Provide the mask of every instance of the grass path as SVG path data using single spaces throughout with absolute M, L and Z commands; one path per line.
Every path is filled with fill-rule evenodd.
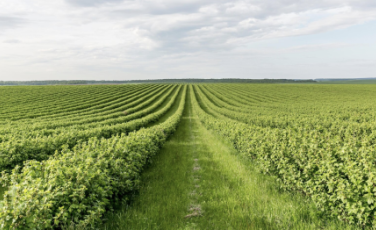
M 115 211 L 106 217 L 106 223 L 100 229 L 161 229 L 165 230 L 212 229 L 347 229 L 336 221 L 327 220 L 319 215 L 313 204 L 302 196 L 283 192 L 278 190 L 278 186 L 273 178 L 262 175 L 255 171 L 251 162 L 239 156 L 229 143 L 204 128 L 200 123 L 192 110 L 189 91 L 185 111 L 181 122 L 176 132 L 165 145 L 160 153 L 154 158 L 152 163 L 144 172 L 142 176 L 142 186 L 130 204 L 124 204 L 121 209 Z
M 154 157 L 152 164 L 143 172 L 142 179 L 143 183 L 134 201 L 129 205 L 124 205 L 122 210 L 119 210 L 108 216 L 107 224 L 101 229 L 183 229 L 190 224 L 190 219 L 183 218 L 188 214 L 188 210 L 191 203 L 191 199 L 189 195 L 193 190 L 194 182 L 192 175 L 194 160 L 193 152 L 196 148 L 195 138 L 188 130 L 192 130 L 190 121 L 191 110 L 185 109 L 183 117 L 176 132 L 164 146 L 160 153 Z

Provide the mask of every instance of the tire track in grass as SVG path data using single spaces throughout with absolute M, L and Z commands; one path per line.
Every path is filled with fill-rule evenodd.
M 192 191 L 189 195 L 191 202 L 189 206 L 188 213 L 190 213 L 184 217 L 187 218 L 191 218 L 203 216 L 203 211 L 199 202 L 199 197 L 203 195 L 202 194 L 200 183 L 201 175 L 200 176 L 201 170 L 200 172 L 201 168 L 199 162 L 199 158 L 197 149 L 198 145 L 192 145 L 192 150 L 191 154 L 194 162 L 192 170 L 192 176 L 193 186 Z M 200 140 L 198 134 L 197 136 L 197 131 L 192 130 L 193 123 L 192 118 L 194 118 L 191 107 L 188 109 L 189 119 L 189 132 L 191 136 L 191 140 L 195 143 L 197 143 L 197 140 Z M 195 226 L 195 222 L 193 219 L 190 225 Z M 189 225 L 187 225 L 188 230 L 189 229 Z M 188 104 L 191 105 L 191 103 Z

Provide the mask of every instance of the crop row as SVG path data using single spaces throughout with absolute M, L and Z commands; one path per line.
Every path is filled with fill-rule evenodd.
M 131 133 L 127 136 L 123 134 L 114 136 L 108 139 L 90 138 L 87 143 L 78 144 L 74 149 L 64 148 L 62 152 L 51 157 L 47 160 L 41 162 L 35 161 L 28 161 L 22 169 L 17 167 L 13 170 L 11 175 L 4 174 L 2 180 L 9 188 L 0 205 L 0 224 L 3 229 L 49 229 L 54 228 L 59 229 L 69 227 L 93 227 L 98 223 L 105 212 L 110 208 L 113 203 L 131 191 L 138 189 L 140 173 L 150 157 L 156 154 L 166 140 L 166 138 L 174 132 L 181 118 L 184 108 L 186 93 L 186 87 L 184 87 L 179 107 L 176 113 L 163 123 L 150 128 Z M 155 120 L 159 117 L 155 114 L 152 119 Z
M 364 136 L 368 139 L 376 135 L 372 133 L 376 126 L 376 121 L 371 118 L 375 115 L 366 114 L 354 116 L 344 119 L 348 115 L 342 115 L 336 113 L 332 116 L 325 114 L 313 113 L 309 115 L 303 114 L 293 110 L 288 113 L 284 111 L 280 113 L 276 112 L 271 113 L 259 114 L 261 110 L 255 106 L 254 113 L 250 110 L 246 112 L 242 109 L 227 105 L 217 97 L 207 91 L 203 88 L 195 87 L 196 91 L 201 95 L 202 99 L 208 101 L 207 106 L 217 113 L 244 123 L 264 127 L 300 130 L 318 130 L 324 134 L 321 135 L 339 136 L 344 139 L 354 136 L 361 141 Z
M 103 110 L 107 108 L 105 107 L 113 106 L 121 102 L 127 101 L 129 99 L 135 96 L 140 94 L 140 90 L 143 94 L 149 92 L 152 90 L 157 90 L 160 86 L 154 85 L 150 87 L 131 88 L 133 89 L 127 88 L 126 91 L 117 93 L 113 92 L 110 96 L 106 97 L 101 97 L 93 101 L 76 102 L 77 105 L 69 107 L 65 109 L 61 109 L 57 108 L 50 114 L 46 114 L 32 121 L 52 121 L 56 119 L 69 119 L 78 118 L 82 115 L 94 114 L 100 112 L 97 110 Z
M 60 151 L 66 144 L 70 149 L 81 142 L 84 142 L 93 137 L 100 138 L 108 138 L 122 133 L 126 134 L 130 132 L 138 129 L 158 119 L 170 109 L 180 91 L 180 86 L 166 105 L 162 108 L 158 110 L 156 109 L 168 98 L 168 93 L 153 104 L 139 111 L 124 117 L 123 122 L 114 124 L 111 120 L 108 124 L 99 125 L 89 129 L 68 129 L 56 135 L 44 136 L 40 136 L 22 139 L 18 138 L 13 138 L 5 142 L 0 143 L 0 170 L 11 169 L 18 165 L 22 165 L 23 161 L 34 159 L 40 161 L 45 160 L 56 151 Z
M 218 108 L 201 92 L 197 86 L 195 90 L 205 105 L 208 111 L 213 115 L 221 117 L 222 116 L 250 125 L 275 129 L 282 129 L 288 131 L 293 131 L 299 133 L 305 133 L 315 131 L 322 138 L 330 139 L 335 138 L 340 139 L 339 143 L 343 144 L 349 142 L 356 142 L 358 146 L 373 146 L 376 142 L 376 132 L 374 131 L 376 126 L 375 122 L 364 122 L 360 123 L 352 121 L 337 120 L 330 118 L 324 118 L 323 116 L 313 117 L 304 117 L 294 114 L 287 116 L 280 116 L 277 114 L 274 116 L 265 116 L 260 119 L 260 117 L 255 118 L 250 114 L 248 114 L 237 112 L 223 108 Z
M 24 108 L 15 112 L 11 112 L 11 115 L 10 120 L 22 120 L 39 117 L 44 120 L 47 118 L 56 118 L 79 112 L 90 111 L 94 112 L 93 110 L 97 107 L 103 108 L 108 103 L 120 101 L 124 98 L 137 94 L 137 92 L 143 91 L 147 89 L 146 87 L 127 87 L 125 91 L 121 90 L 117 92 L 115 91 L 109 93 L 105 93 L 109 95 L 104 96 L 98 93 L 95 95 L 94 99 L 86 95 L 82 96 L 81 94 L 82 101 L 78 98 L 73 97 L 68 100 L 63 102 L 47 103 L 40 102 L 40 106 L 33 104 L 33 109 L 31 112 L 30 110 L 25 113 Z M 6 115 L 9 117 L 10 115 Z
M 114 95 L 123 93 L 129 90 L 132 90 L 139 87 L 135 87 L 131 86 L 133 87 L 113 88 L 112 90 L 106 87 L 102 88 L 98 88 L 95 92 L 94 88 L 86 88 L 88 87 L 80 88 L 66 88 L 66 92 L 63 94 L 58 93 L 50 95 L 46 95 L 42 97 L 37 93 L 30 95 L 30 97 L 35 96 L 32 101 L 19 102 L 15 102 L 11 100 L 3 102 L 2 103 L 5 109 L 7 110 L 3 110 L 3 114 L 1 116 L 5 114 L 14 115 L 13 113 L 22 113 L 26 114 L 28 113 L 32 113 L 36 111 L 42 112 L 51 108 L 48 107 L 57 106 L 61 109 L 65 107 L 68 108 L 73 107 L 80 104 L 88 101 L 95 102 L 95 100 L 102 99 Z M 53 93 L 54 87 L 46 88 Z M 23 94 L 16 94 L 13 96 L 19 96 Z M 28 88 L 27 92 L 29 91 L 34 92 Z
M 86 115 L 78 114 L 76 116 L 82 119 L 73 119 L 68 117 L 65 119 L 52 122 L 39 122 L 35 121 L 29 125 L 21 125 L 23 124 L 15 125 L 11 124 L 6 128 L 0 129 L 0 135 L 9 134 L 22 133 L 23 136 L 29 136 L 24 133 L 42 133 L 38 130 L 45 129 L 53 129 L 53 133 L 59 132 L 63 129 L 61 127 L 74 126 L 75 129 L 80 128 L 88 128 L 87 125 L 91 123 L 96 122 L 94 126 L 109 124 L 112 118 L 112 124 L 117 122 L 113 119 L 120 118 L 120 122 L 124 122 L 124 116 L 128 115 L 146 106 L 152 102 L 166 92 L 166 90 L 171 87 L 162 88 L 157 90 L 146 91 L 146 93 L 140 93 L 119 103 L 115 103 L 111 106 L 107 106 L 106 109 L 98 111 L 98 113 Z M 84 125 L 80 127 L 78 125 Z M 45 130 L 44 132 L 49 132 Z M 1 142 L 1 136 L 0 139 Z
M 145 115 L 158 108 L 169 96 L 177 87 L 172 87 L 166 93 L 166 89 L 162 90 L 155 95 L 149 95 L 150 99 L 146 96 L 135 101 L 136 103 L 130 103 L 129 108 L 129 114 L 120 113 L 116 113 L 105 116 L 94 117 L 81 121 L 81 124 L 77 124 L 66 127 L 66 122 L 59 123 L 59 122 L 48 124 L 49 125 L 45 128 L 35 130 L 34 128 L 26 128 L 10 129 L 11 133 L 7 134 L 0 135 L 0 142 L 19 141 L 25 139 L 35 138 L 39 137 L 48 136 L 51 138 L 61 135 L 68 132 L 76 132 L 84 130 L 88 130 L 108 125 L 123 124 L 121 123 L 127 122 Z M 130 106 L 138 104 L 133 107 Z M 154 104 L 150 106 L 150 104 Z
M 4 100 L 0 102 L 2 106 L 6 108 L 10 108 L 14 107 L 14 104 L 20 105 L 23 107 L 31 107 L 32 103 L 46 102 L 53 102 L 53 98 L 57 97 L 58 98 L 74 97 L 82 95 L 87 95 L 88 92 L 92 93 L 94 88 L 85 87 L 85 89 L 81 88 L 76 88 L 64 86 L 65 87 L 51 87 L 39 86 L 37 87 L 6 87 L 2 88 L 0 94 Z M 102 88 L 102 90 L 107 90 L 107 88 Z
M 209 129 L 213 130 L 228 139 L 240 153 L 252 159 L 257 164 L 260 171 L 264 173 L 275 175 L 281 183 L 281 187 L 288 190 L 299 191 L 310 197 L 323 212 L 352 224 L 376 226 L 375 218 L 376 212 L 376 158 L 375 137 L 374 133 L 364 133 L 354 137 L 333 135 L 327 130 L 316 130 L 262 127 L 254 124 L 247 124 L 226 117 L 216 111 L 210 101 L 195 86 L 193 103 L 195 112 L 202 123 Z

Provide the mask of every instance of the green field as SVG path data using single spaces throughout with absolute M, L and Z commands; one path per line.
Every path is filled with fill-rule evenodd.
M 354 79 L 350 80 L 339 80 L 323 81 L 318 81 L 318 83 L 323 84 L 376 84 L 376 79 L 368 79 L 370 80 L 363 79 L 361 80 Z
M 51 86 L 16 86 L 0 88 L 0 160 L 1 180 L 0 223 L 1 229 L 369 229 L 376 228 L 376 118 L 376 85 L 294 84 L 222 84 L 155 84 Z

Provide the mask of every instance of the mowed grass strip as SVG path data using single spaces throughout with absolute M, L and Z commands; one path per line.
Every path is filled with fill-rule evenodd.
M 192 174 L 192 167 L 194 163 L 192 152 L 194 143 L 191 134 L 188 132 L 190 123 L 189 112 L 186 107 L 181 121 L 177 130 L 168 142 L 166 142 L 160 153 L 152 159 L 151 165 L 144 171 L 141 179 L 143 182 L 138 194 L 134 194 L 134 200 L 129 204 L 125 204 L 119 209 L 107 216 L 106 224 L 101 227 L 101 229 L 179 229 L 185 228 L 188 220 L 183 217 L 188 214 L 188 208 L 190 203 L 189 194 L 192 190 L 193 183 Z

